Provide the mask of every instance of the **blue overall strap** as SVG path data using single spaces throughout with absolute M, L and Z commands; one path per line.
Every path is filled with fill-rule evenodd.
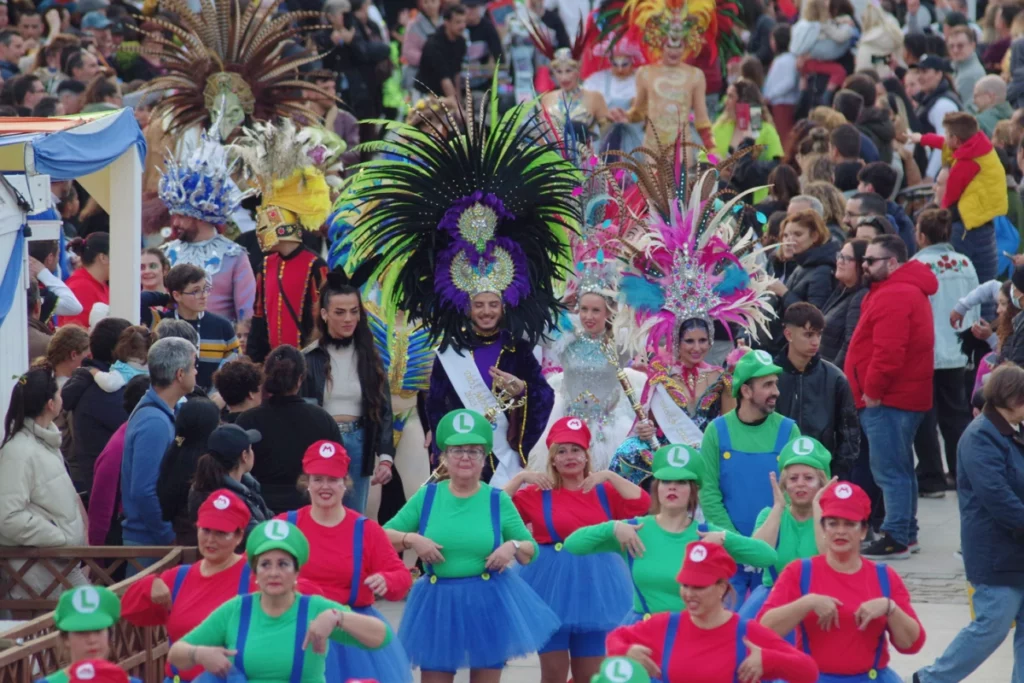
M 736 631 L 736 671 L 734 674 L 733 683 L 740 683 L 738 671 L 739 667 L 747 657 L 747 648 L 744 642 L 747 631 L 747 620 L 739 616 Z
M 245 595 L 251 592 L 249 589 L 251 581 L 251 567 L 244 559 L 243 561 L 244 565 L 240 577 L 238 586 L 237 595 Z
M 244 666 L 244 661 L 246 642 L 251 621 L 253 604 L 253 594 L 247 594 L 241 598 L 241 606 L 238 637 L 235 648 L 236 652 L 234 659 L 234 665 L 236 670 L 244 677 L 248 678 Z
M 778 572 L 774 565 L 768 567 L 767 570 L 773 582 L 773 586 L 778 580 Z
M 666 630 L 661 661 L 661 675 L 663 681 L 669 681 L 669 666 L 680 622 L 681 612 L 674 612 L 670 615 Z
M 309 596 L 300 596 L 299 601 L 298 612 L 296 624 L 296 631 L 291 672 L 289 683 L 301 683 L 305 656 L 305 652 L 303 646 L 308 629 L 309 621 Z
M 353 534 L 353 572 L 349 598 L 347 604 L 351 607 L 355 607 L 362 582 L 361 577 L 362 572 L 363 554 L 365 517 L 359 516 L 355 522 Z
M 719 452 L 720 456 L 725 452 L 732 449 L 728 427 L 724 417 L 719 417 L 712 420 L 717 432 L 719 443 Z
M 801 564 L 800 569 L 800 592 L 801 596 L 809 595 L 810 590 L 812 567 L 812 563 L 810 558 L 805 558 L 800 560 Z M 806 654 L 810 655 L 809 638 L 807 630 L 801 620 L 800 626 L 803 649 Z
M 633 576 L 634 557 L 627 549 L 625 553 L 630 573 L 631 581 L 645 616 L 652 614 L 643 594 L 640 590 Z M 625 521 L 626 523 L 635 526 L 639 525 L 639 521 L 636 517 Z
M 188 572 L 193 565 L 189 564 L 179 565 L 176 570 L 174 582 L 171 591 L 171 596 L 172 604 L 176 600 Z
M 298 510 L 293 510 L 288 512 L 286 516 L 286 520 L 290 523 L 297 526 L 298 516 Z
M 558 544 L 562 543 L 564 539 L 556 532 L 553 522 L 553 511 L 552 490 L 541 490 L 542 508 L 545 526 L 549 536 L 553 542 Z
M 784 417 L 780 424 L 773 452 L 778 455 L 788 442 L 789 442 L 795 423 L 792 419 Z
M 603 484 L 599 484 L 595 489 L 599 502 L 606 516 L 609 521 L 613 519 L 613 514 L 607 494 Z
M 889 599 L 891 598 L 891 592 L 890 581 L 886 564 L 876 564 L 876 570 L 880 587 L 882 593 L 882 597 Z M 874 661 L 872 666 L 872 670 L 877 672 L 881 659 L 886 647 L 886 629 L 883 630 L 879 637 L 879 641 L 876 650 Z
M 493 534 L 493 549 L 496 550 L 501 546 L 502 542 L 501 513 L 500 508 L 501 498 L 501 489 L 495 488 L 491 488 L 490 503 L 491 519 Z
M 702 533 L 709 533 L 710 530 L 706 522 L 702 522 L 697 525 L 698 532 Z
M 424 537 L 437 490 L 437 485 L 433 483 L 427 485 L 423 503 L 421 510 L 418 529 L 418 534 Z M 431 576 L 433 574 L 431 565 L 427 562 L 423 562 L 424 569 L 427 576 Z

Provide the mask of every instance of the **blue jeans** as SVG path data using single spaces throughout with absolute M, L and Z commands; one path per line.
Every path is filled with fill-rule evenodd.
M 370 476 L 362 476 L 362 469 L 365 433 L 365 428 L 361 427 L 353 431 L 341 434 L 342 442 L 351 460 L 349 476 L 354 484 L 346 491 L 343 501 L 344 506 L 364 514 L 367 503 L 370 484 Z
M 142 569 L 138 569 L 130 563 L 127 563 L 125 567 L 125 577 L 129 578 L 134 576 L 144 569 L 156 563 L 161 558 L 155 557 L 148 558 L 135 558 L 140 565 Z M 126 537 L 123 540 L 123 546 L 151 546 L 157 544 L 149 540 L 136 540 Z
M 965 680 L 989 657 L 993 654 L 1007 636 L 1012 623 L 1016 619 L 1019 627 L 1014 630 L 1014 664 L 1011 683 L 1024 683 L 1024 673 L 1021 668 L 1024 657 L 1024 598 L 1024 588 L 1001 586 L 977 585 L 973 599 L 976 615 L 975 619 L 957 635 L 944 652 L 934 663 L 917 672 L 921 683 L 952 683 Z
M 918 526 L 916 516 L 918 500 L 918 486 L 914 463 L 913 440 L 925 413 L 880 406 L 860 410 L 860 423 L 869 444 L 869 459 L 874 480 L 882 491 L 885 508 L 885 519 L 881 528 L 901 544 L 908 545 L 918 540 Z
M 966 230 L 961 220 L 953 223 L 950 242 L 956 251 L 968 257 L 974 266 L 980 283 L 984 283 L 996 278 L 998 269 L 998 250 L 994 225 L 992 221 L 971 230 Z M 995 303 L 988 302 L 982 305 L 981 314 L 983 318 L 991 320 L 995 314 Z

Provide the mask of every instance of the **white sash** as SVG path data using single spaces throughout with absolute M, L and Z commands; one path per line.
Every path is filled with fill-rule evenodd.
M 690 445 L 699 449 L 702 441 L 703 434 L 684 409 L 680 408 L 672 399 L 663 385 L 655 385 L 651 401 L 651 411 L 658 425 L 670 443 Z
M 471 354 L 466 350 L 462 356 L 450 345 L 447 351 L 436 353 L 449 380 L 465 407 L 486 414 L 489 408 L 494 408 L 496 412 L 493 441 L 493 452 L 498 464 L 490 482 L 491 486 L 500 488 L 509 482 L 511 478 L 522 470 L 520 455 L 509 446 L 507 436 L 509 425 L 507 417 L 501 412 L 497 411 L 498 403 L 495 397 L 483 379 Z

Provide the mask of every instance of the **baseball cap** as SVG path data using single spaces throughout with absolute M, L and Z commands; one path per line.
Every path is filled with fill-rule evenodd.
M 260 523 L 250 534 L 246 544 L 246 555 L 251 566 L 255 566 L 259 556 L 264 553 L 273 550 L 282 550 L 293 556 L 299 568 L 309 560 L 309 543 L 301 530 L 296 526 L 282 519 L 275 519 Z
M 247 505 L 228 489 L 220 489 L 211 493 L 201 505 L 198 510 L 196 527 L 229 533 L 246 528 L 251 518 L 251 513 Z
M 677 576 L 677 582 L 681 585 L 704 587 L 712 585 L 721 579 L 729 579 L 737 572 L 737 564 L 722 545 L 700 541 L 696 541 L 687 545 L 683 565 Z
M 55 613 L 55 624 L 61 632 L 78 632 L 102 630 L 113 626 L 119 620 L 121 609 L 119 598 L 107 588 L 102 586 L 79 586 L 61 594 Z
M 440 420 L 436 432 L 436 436 L 439 447 L 443 449 L 453 446 L 464 445 L 484 445 L 487 451 L 491 450 L 493 443 L 493 430 L 491 425 L 484 416 L 474 410 L 460 409 L 448 413 Z
M 68 670 L 68 677 L 69 683 L 127 683 L 129 678 L 126 672 L 117 665 L 109 661 L 97 659 L 91 659 L 75 663 Z
M 778 456 L 779 468 L 780 472 L 788 466 L 798 464 L 806 465 L 816 469 L 824 471 L 827 476 L 831 476 L 830 468 L 831 454 L 818 440 L 807 436 L 801 436 L 785 445 Z
M 827 488 L 821 496 L 820 503 L 823 518 L 832 517 L 858 522 L 862 522 L 869 519 L 871 514 L 871 502 L 866 493 L 857 485 L 847 482 L 839 482 Z
M 243 452 L 256 443 L 260 442 L 262 437 L 258 430 L 246 430 L 235 424 L 220 425 L 209 435 L 207 442 L 207 451 L 222 456 L 224 460 L 232 462 L 237 461 Z
M 699 453 L 692 447 L 680 444 L 672 444 L 660 448 L 655 452 L 652 463 L 652 473 L 654 478 L 661 481 L 699 481 L 700 479 L 697 469 L 699 461 Z
M 585 421 L 576 417 L 563 417 L 553 424 L 546 439 L 546 445 L 549 449 L 555 444 L 573 444 L 585 449 L 589 449 L 591 444 L 591 433 Z
M 933 70 L 940 71 L 944 73 L 952 73 L 953 70 L 948 60 L 935 55 L 923 55 L 916 64 L 908 66 L 910 69 L 929 70 Z
M 303 472 L 308 475 L 320 475 L 342 479 L 348 474 L 350 459 L 346 449 L 339 443 L 326 440 L 321 440 L 311 444 L 306 450 L 302 462 Z
M 81 23 L 82 30 L 93 29 L 105 29 L 110 27 L 113 23 L 102 11 L 96 10 L 85 14 Z
M 737 363 L 733 375 L 732 397 L 738 397 L 743 384 L 752 379 L 767 376 L 781 374 L 782 368 L 774 363 L 772 357 L 768 352 L 761 350 L 751 350 L 741 357 Z
M 650 683 L 651 679 L 644 668 L 637 662 L 626 657 L 610 657 L 603 661 L 597 674 L 592 677 L 590 683 Z

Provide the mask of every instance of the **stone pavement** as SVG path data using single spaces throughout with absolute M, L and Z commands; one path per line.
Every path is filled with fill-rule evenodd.
M 915 607 L 925 626 L 928 638 L 921 652 L 913 656 L 896 654 L 891 662 L 894 668 L 902 677 L 934 661 L 962 628 L 969 623 L 970 617 L 966 594 L 966 584 L 962 564 L 955 552 L 959 546 L 959 519 L 955 494 L 949 492 L 943 500 L 921 499 L 919 508 L 920 536 L 922 552 L 908 560 L 891 563 L 908 585 Z M 971 683 L 1006 683 L 1010 681 L 1013 663 L 1011 638 L 1007 638 L 997 652 L 967 680 Z M 540 679 L 537 657 L 511 662 L 502 679 L 503 683 L 538 683 Z M 396 627 L 401 616 L 402 603 L 383 603 L 379 606 Z M 468 674 L 462 672 L 456 679 L 456 683 L 468 683 Z

